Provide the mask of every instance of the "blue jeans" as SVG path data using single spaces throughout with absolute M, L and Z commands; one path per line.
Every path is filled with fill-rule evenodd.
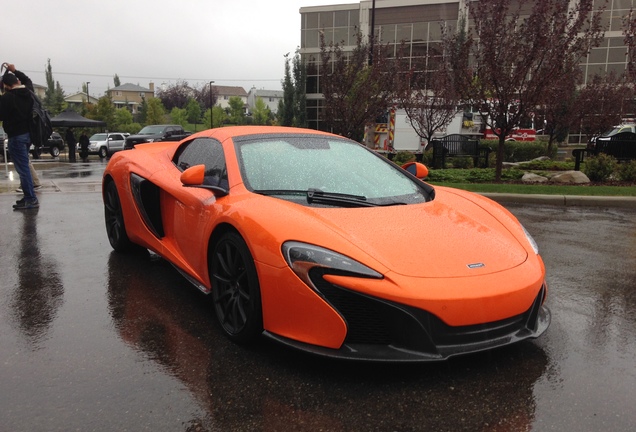
M 8 149 L 14 164 L 14 166 L 19 176 L 21 187 L 23 191 L 25 200 L 30 201 L 37 201 L 34 190 L 33 179 L 29 167 L 29 149 L 31 142 L 29 133 L 24 134 L 8 138 Z

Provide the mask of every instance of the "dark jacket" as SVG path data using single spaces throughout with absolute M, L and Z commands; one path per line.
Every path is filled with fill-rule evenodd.
M 33 103 L 31 93 L 33 86 L 31 81 L 26 75 L 16 69 L 15 74 L 24 87 L 19 87 L 5 92 L 0 98 L 0 118 L 3 122 L 3 126 L 8 136 L 12 137 L 28 133 Z

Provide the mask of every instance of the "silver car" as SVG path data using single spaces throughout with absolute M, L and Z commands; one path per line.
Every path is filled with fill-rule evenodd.
M 112 133 L 99 133 L 92 135 L 89 140 L 88 154 L 97 154 L 101 159 L 108 157 L 116 152 L 124 149 L 125 140 L 129 133 L 110 132 Z

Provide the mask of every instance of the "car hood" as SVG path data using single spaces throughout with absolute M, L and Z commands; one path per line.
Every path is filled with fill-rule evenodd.
M 340 252 L 369 266 L 382 273 L 390 271 L 409 277 L 467 277 L 499 272 L 521 265 L 528 258 L 528 251 L 511 232 L 510 227 L 518 233 L 522 230 L 512 217 L 500 209 L 496 203 L 484 200 L 478 204 L 469 198 L 470 194 L 438 191 L 437 198 L 431 202 L 413 205 L 361 208 L 318 208 L 293 205 L 298 210 L 287 213 L 287 217 L 302 221 L 303 236 L 295 235 L 294 240 L 302 240 Z M 493 211 L 487 210 L 490 205 Z

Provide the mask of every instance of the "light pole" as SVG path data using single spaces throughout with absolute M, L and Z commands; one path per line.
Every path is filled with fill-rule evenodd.
M 215 81 L 210 81 L 209 84 L 210 88 L 209 93 L 209 101 L 211 114 L 210 121 L 210 128 L 213 128 L 213 115 L 212 96 L 212 85 L 214 82 Z
M 89 86 L 90 82 L 86 82 L 86 86 L 87 100 L 87 104 L 90 103 L 89 88 Z

